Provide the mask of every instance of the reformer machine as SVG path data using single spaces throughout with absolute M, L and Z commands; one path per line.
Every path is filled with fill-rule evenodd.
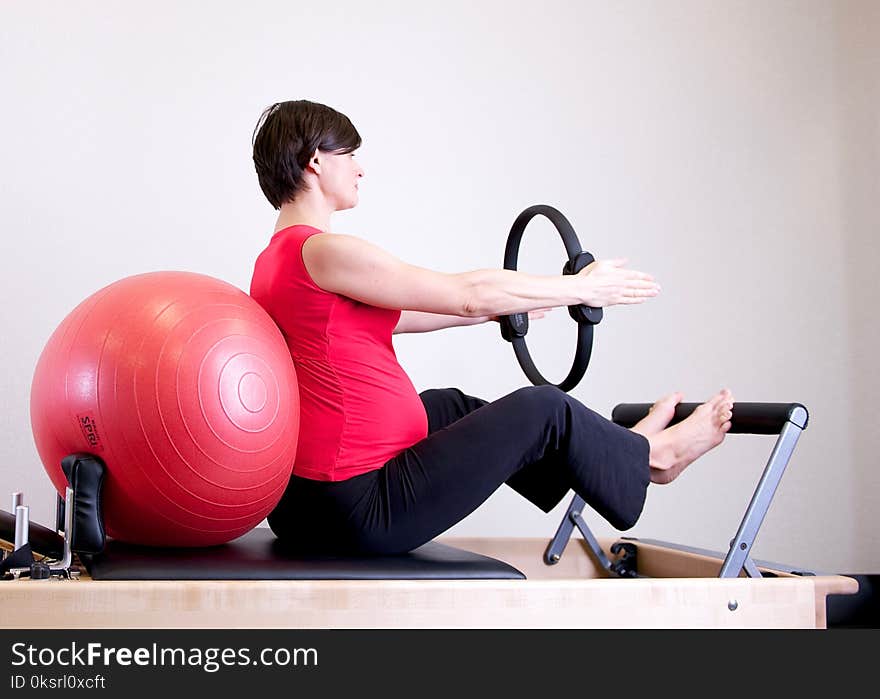
M 105 538 L 100 506 L 101 486 L 106 467 L 94 453 L 70 454 L 61 464 L 68 481 L 64 499 L 58 495 L 54 530 L 28 522 L 28 509 L 19 493 L 14 494 L 12 513 L 0 512 L 0 540 L 14 541 L 11 552 L 4 549 L 0 572 L 6 580 L 63 580 L 88 582 L 104 580 L 284 580 L 288 581 L 368 580 L 524 581 L 528 576 L 515 566 L 493 557 L 491 547 L 481 554 L 436 540 L 404 556 L 359 558 L 313 557 L 305 559 L 289 551 L 266 530 L 256 530 L 229 544 L 201 549 L 153 549 L 130 546 Z M 802 431 L 808 426 L 808 410 L 799 403 L 735 403 L 730 433 L 779 435 L 739 527 L 717 571 L 718 579 L 816 576 L 813 571 L 774 568 L 775 564 L 758 565 L 750 556 L 753 544 Z M 575 529 L 581 534 L 597 577 L 648 578 L 651 566 L 641 566 L 639 548 L 667 548 L 682 554 L 711 560 L 713 553 L 650 540 L 623 537 L 605 546 L 596 539 L 581 515 L 586 502 L 575 494 L 542 559 L 547 568 L 558 566 Z M 570 222 L 554 207 L 540 205 L 527 208 L 515 221 L 507 241 L 503 266 L 515 270 L 521 238 L 529 221 L 536 215 L 546 216 L 558 230 L 568 255 L 562 274 L 576 274 L 595 259 L 582 249 Z M 594 328 L 602 319 L 602 309 L 579 305 L 567 309 L 578 325 L 577 350 L 571 371 L 557 387 L 568 392 L 581 381 L 590 361 Z M 501 318 L 502 337 L 511 343 L 522 369 L 533 385 L 550 384 L 536 368 L 527 349 L 528 314 L 515 314 Z M 852 578 L 832 576 L 816 587 L 816 622 L 823 623 L 826 594 L 852 594 L 859 588 Z M 620 404 L 613 410 L 612 421 L 630 428 L 647 414 L 651 404 Z M 687 418 L 699 404 L 678 404 L 671 425 Z M 726 607 L 732 613 L 740 604 L 731 598 Z M 0 585 L 0 601 L 9 588 Z

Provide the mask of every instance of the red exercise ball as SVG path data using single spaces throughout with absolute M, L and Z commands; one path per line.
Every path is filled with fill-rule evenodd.
M 38 453 L 56 489 L 63 494 L 67 481 L 60 467 L 63 456 L 84 451 L 100 457 L 107 466 L 101 501 L 106 534 L 121 541 L 154 546 L 201 546 L 225 543 L 251 530 L 265 518 L 280 500 L 292 471 L 299 430 L 299 394 L 294 366 L 284 337 L 269 315 L 243 291 L 218 279 L 188 272 L 155 272 L 128 277 L 99 290 L 76 307 L 52 334 L 38 361 L 31 389 L 31 422 Z

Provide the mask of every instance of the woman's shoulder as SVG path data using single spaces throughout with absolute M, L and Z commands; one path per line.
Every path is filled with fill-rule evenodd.
M 283 238 L 295 236 L 303 238 L 318 234 L 323 234 L 326 232 L 312 225 L 295 223 L 290 225 L 281 225 L 274 230 L 272 237 L 273 241 L 279 238 Z

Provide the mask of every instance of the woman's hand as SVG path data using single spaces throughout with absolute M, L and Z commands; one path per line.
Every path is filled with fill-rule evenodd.
M 528 312 L 528 316 L 529 320 L 541 318 L 545 317 L 546 313 L 547 313 L 553 310 L 552 308 L 541 308 L 539 309 L 535 309 Z M 500 316 L 491 316 L 486 320 L 491 321 L 500 322 Z
M 620 258 L 605 260 L 596 260 L 575 275 L 583 280 L 582 291 L 582 303 L 592 307 L 602 307 L 621 304 L 639 304 L 657 295 L 660 291 L 660 287 L 651 275 L 633 270 L 625 269 L 627 259 Z

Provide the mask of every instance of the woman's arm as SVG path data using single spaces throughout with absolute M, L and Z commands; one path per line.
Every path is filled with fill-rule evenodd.
M 623 268 L 626 260 L 603 260 L 594 262 L 575 275 L 541 276 L 510 270 L 486 269 L 454 274 L 442 273 L 404 263 L 377 246 L 352 236 L 321 233 L 307 238 L 302 248 L 303 260 L 310 275 L 319 287 L 378 307 L 419 311 L 470 318 L 525 312 L 538 308 L 584 304 L 595 307 L 640 303 L 658 293 L 659 287 L 649 275 Z
M 392 334 L 409 333 L 423 333 L 453 327 L 481 324 L 492 320 L 490 316 L 472 317 L 465 317 L 454 315 L 430 313 L 410 310 L 403 310 L 399 320 Z
M 498 316 L 486 316 L 467 318 L 459 316 L 428 313 L 417 311 L 403 310 L 398 323 L 391 334 L 427 332 L 452 327 L 475 325 L 499 320 Z M 548 307 L 531 311 L 527 314 L 530 320 L 544 317 L 546 312 L 553 310 Z

